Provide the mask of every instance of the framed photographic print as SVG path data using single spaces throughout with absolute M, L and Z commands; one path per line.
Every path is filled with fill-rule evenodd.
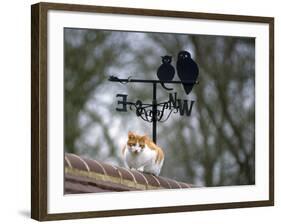
M 274 27 L 274 18 L 266 17 L 231 15 L 173 11 L 48 3 L 32 4 L 32 67 L 32 149 L 32 200 L 31 217 L 39 221 L 50 220 L 177 212 L 262 206 L 272 206 L 274 202 Z

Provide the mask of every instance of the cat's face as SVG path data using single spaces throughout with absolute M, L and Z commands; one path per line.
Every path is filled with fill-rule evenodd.
M 143 151 L 145 147 L 145 142 L 146 136 L 142 136 L 134 134 L 133 132 L 129 132 L 128 135 L 128 139 L 127 143 L 128 149 L 132 152 L 137 154 L 138 153 L 143 152 Z

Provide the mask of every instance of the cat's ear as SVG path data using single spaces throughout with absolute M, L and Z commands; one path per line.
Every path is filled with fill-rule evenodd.
M 142 137 L 142 139 L 147 140 L 149 139 L 148 135 L 146 134 L 145 133 Z
M 134 133 L 131 131 L 128 132 L 128 137 L 134 136 Z

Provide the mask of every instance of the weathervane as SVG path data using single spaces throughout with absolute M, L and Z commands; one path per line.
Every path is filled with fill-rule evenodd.
M 177 72 L 179 77 L 181 81 L 173 81 L 175 70 L 171 64 L 172 58 L 171 56 L 162 56 L 162 63 L 157 71 L 157 76 L 159 80 L 152 80 L 134 79 L 130 78 L 122 79 L 115 76 L 110 76 L 109 81 L 115 82 L 119 82 L 124 84 L 131 83 L 135 83 L 152 84 L 153 89 L 152 104 L 143 103 L 140 99 L 134 102 L 127 101 L 128 95 L 124 94 L 117 94 L 116 97 L 118 98 L 116 111 L 121 112 L 127 112 L 129 107 L 130 110 L 135 110 L 136 116 L 140 117 L 145 121 L 152 123 L 152 137 L 155 144 L 157 140 L 157 122 L 164 122 L 168 120 L 172 112 L 174 113 L 178 113 L 182 116 L 190 116 L 195 100 L 183 100 L 177 98 L 177 93 L 169 93 L 169 100 L 162 102 L 158 103 L 157 98 L 157 84 L 161 84 L 163 88 L 170 92 L 174 88 L 169 88 L 164 84 L 182 84 L 187 95 L 190 93 L 194 85 L 199 83 L 197 79 L 199 72 L 197 64 L 193 61 L 189 52 L 185 51 L 181 51 L 178 53 L 177 68 Z M 166 110 L 169 110 L 168 114 L 164 115 Z

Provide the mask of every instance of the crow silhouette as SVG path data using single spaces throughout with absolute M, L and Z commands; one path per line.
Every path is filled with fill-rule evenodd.
M 180 51 L 178 54 L 177 67 L 177 71 L 179 78 L 182 82 L 188 81 L 189 82 L 195 82 L 197 78 L 199 73 L 199 69 L 196 63 L 191 57 L 190 53 L 186 51 Z M 184 89 L 187 95 L 190 93 L 195 83 L 191 84 L 183 84 Z
M 174 77 L 175 71 L 174 67 L 171 65 L 172 57 L 167 55 L 166 56 L 162 56 L 162 63 L 158 69 L 157 72 L 157 76 L 159 80 L 164 82 L 165 81 L 172 81 Z M 162 87 L 167 90 L 174 90 L 171 88 L 166 87 L 164 83 L 161 82 Z

